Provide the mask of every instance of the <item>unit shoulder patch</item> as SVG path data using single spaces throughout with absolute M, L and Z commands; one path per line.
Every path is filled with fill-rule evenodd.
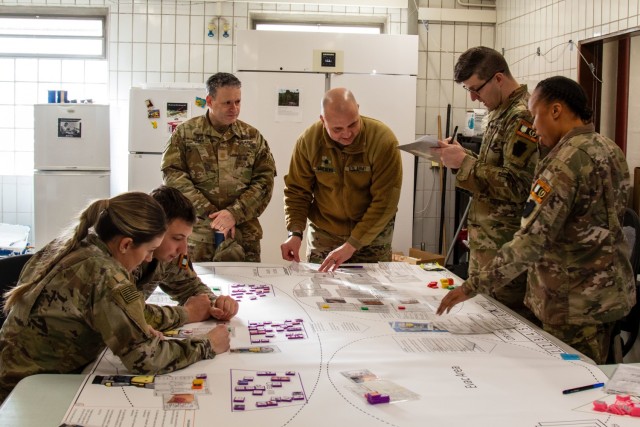
M 533 143 L 537 143 L 537 136 L 535 132 L 532 127 L 532 124 L 527 121 L 521 118 L 516 129 L 516 134 L 521 137 Z
M 547 182 L 540 178 L 538 178 L 535 183 L 531 191 L 530 196 L 536 203 L 541 204 L 548 196 L 552 192 L 552 188 Z
M 187 270 L 191 270 L 191 262 L 189 256 L 184 254 L 181 254 L 178 258 L 177 264 L 180 269 Z

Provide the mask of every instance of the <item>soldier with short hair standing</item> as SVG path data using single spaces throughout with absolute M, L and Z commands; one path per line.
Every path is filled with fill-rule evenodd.
M 402 180 L 402 166 L 397 139 L 390 128 L 380 121 L 359 115 L 359 106 L 352 92 L 345 88 L 335 88 L 326 92 L 322 100 L 320 120 L 312 125 L 298 138 L 292 155 L 289 171 L 285 178 L 285 213 L 288 238 L 281 246 L 283 260 L 300 261 L 299 252 L 305 228 L 309 226 L 307 254 L 309 262 L 320 263 L 320 271 L 334 271 L 344 262 L 374 262 L 391 260 L 391 245 Z
M 569 78 L 557 76 L 540 81 L 528 103 L 535 120 L 533 124 L 541 144 L 551 150 L 539 163 L 527 202 L 521 217 L 521 225 L 513 240 L 502 247 L 493 261 L 483 271 L 471 277 L 461 286 L 444 297 L 437 313 L 442 313 L 490 286 L 499 287 L 529 268 L 528 284 L 525 302 L 541 322 L 545 330 L 594 360 L 598 364 L 606 363 L 614 322 L 627 314 L 635 303 L 635 280 L 628 256 L 628 245 L 621 226 L 631 185 L 630 175 L 624 154 L 614 142 L 595 132 L 586 94 L 579 84 Z
M 503 56 L 495 50 L 482 46 L 469 49 L 461 55 L 455 66 L 454 79 L 468 91 L 472 101 L 480 100 L 488 109 L 487 123 L 479 154 L 466 150 L 457 143 L 449 144 L 445 141 L 440 141 L 440 148 L 432 150 L 440 156 L 444 165 L 458 170 L 456 177 L 456 186 L 471 193 L 472 199 L 467 220 L 470 250 L 469 265 L 469 277 L 477 274 L 493 260 L 501 246 L 512 239 L 513 235 L 519 228 L 521 213 L 527 198 L 535 167 L 539 157 L 535 134 L 532 130 L 532 117 L 527 107 L 529 96 L 526 85 L 521 85 L 514 79 Z M 523 303 L 526 286 L 526 272 L 499 289 L 488 287 L 487 292 L 493 297 L 528 319 L 535 321 L 535 317 Z
M 208 109 L 205 115 L 193 118 L 178 126 L 164 150 L 161 167 L 165 184 L 178 189 L 192 202 L 201 221 L 196 224 L 192 235 L 189 239 L 189 252 L 193 262 L 222 261 L 237 261 L 260 262 L 260 243 L 263 233 L 258 218 L 266 208 L 271 199 L 276 171 L 275 163 L 267 142 L 257 129 L 238 119 L 241 103 L 241 81 L 230 73 L 217 73 L 210 77 L 206 84 L 208 93 L 206 100 Z M 222 232 L 227 240 L 215 248 L 214 230 Z

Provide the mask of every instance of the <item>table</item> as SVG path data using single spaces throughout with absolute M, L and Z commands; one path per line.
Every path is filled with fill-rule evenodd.
M 23 378 L 0 407 L 0 427 L 58 427 L 62 419 L 85 377 L 84 375 L 71 375 L 42 374 Z
M 270 285 L 271 295 L 253 300 L 243 297 L 239 314 L 230 324 L 235 328 L 231 347 L 250 345 L 247 325 L 258 320 L 284 318 L 304 320 L 306 339 L 272 341 L 282 351 L 272 354 L 226 354 L 209 361 L 200 362 L 174 374 L 190 376 L 205 371 L 212 386 L 212 396 L 200 396 L 200 410 L 190 411 L 195 427 L 203 420 L 226 426 L 243 426 L 255 424 L 263 426 L 368 425 L 401 426 L 433 425 L 462 426 L 473 420 L 474 426 L 553 425 L 548 423 L 591 419 L 597 425 L 606 425 L 611 416 L 590 411 L 591 401 L 604 397 L 601 389 L 562 396 L 561 389 L 606 380 L 606 375 L 590 361 L 562 361 L 558 355 L 573 350 L 528 323 L 494 301 L 481 297 L 464 304 L 453 318 L 458 322 L 474 316 L 493 316 L 515 322 L 517 328 L 482 334 L 453 336 L 445 332 L 397 333 L 389 325 L 404 317 L 415 317 L 413 324 L 429 314 L 418 311 L 400 313 L 399 304 L 411 305 L 409 298 L 397 295 L 399 290 L 414 293 L 419 300 L 433 304 L 435 297 L 445 292 L 425 288 L 425 280 L 448 276 L 447 272 L 386 271 L 382 276 L 365 270 L 355 270 L 332 277 L 290 271 L 281 266 L 218 264 L 201 266 L 200 274 L 205 282 L 227 293 L 234 293 L 234 285 L 252 283 Z M 81 403 L 83 409 L 115 399 L 114 395 L 125 393 L 133 404 L 158 400 L 150 390 L 85 385 L 85 375 L 38 375 L 22 380 L 0 410 L 0 426 L 58 426 L 70 402 Z M 238 394 L 234 389 L 237 376 L 272 369 L 276 371 L 294 370 L 304 387 L 305 400 L 303 405 L 258 410 L 249 404 L 246 411 L 234 411 L 231 397 Z M 416 399 L 387 405 L 368 405 L 364 399 L 350 389 L 354 384 L 342 373 L 365 369 L 420 396 Z M 376 283 L 375 288 L 393 310 L 375 313 L 375 304 L 365 311 L 325 311 L 315 295 L 329 289 L 334 302 L 337 292 L 347 301 L 364 300 L 356 289 L 366 289 L 374 278 L 385 276 L 386 283 Z M 626 417 L 613 417 L 620 427 L 640 425 L 640 421 Z M 107 374 L 114 360 L 108 359 L 109 363 L 99 364 L 93 373 Z M 397 282 L 411 274 L 419 280 L 402 284 Z M 436 342 L 449 349 L 445 351 L 433 350 Z M 450 345 L 460 346 L 459 351 L 451 351 Z M 76 396 L 79 386 L 84 391 Z
M 59 422 L 63 417 L 85 377 L 84 375 L 68 375 L 42 374 L 25 378 L 19 383 L 0 409 L 0 427 L 59 427 Z M 599 367 L 608 377 L 612 375 L 617 365 L 600 365 Z M 38 408 L 34 408 L 36 401 Z

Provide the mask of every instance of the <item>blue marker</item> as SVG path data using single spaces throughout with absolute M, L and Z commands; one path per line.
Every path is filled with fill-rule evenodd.
M 597 383 L 589 385 L 563 390 L 562 394 L 570 394 L 582 391 L 599 388 L 604 386 L 604 383 Z

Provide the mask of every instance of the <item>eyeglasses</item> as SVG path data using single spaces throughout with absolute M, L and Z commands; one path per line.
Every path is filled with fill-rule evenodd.
M 482 89 L 499 73 L 503 73 L 504 71 L 505 70 L 500 70 L 498 71 L 497 71 L 488 79 L 481 85 L 476 89 L 472 89 L 468 88 L 463 85 L 463 88 L 470 93 L 471 93 L 477 96 Z

